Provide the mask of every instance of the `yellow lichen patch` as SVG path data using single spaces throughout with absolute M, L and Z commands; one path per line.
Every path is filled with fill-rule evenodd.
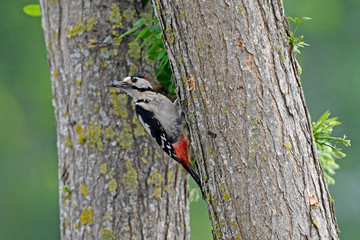
M 144 164 L 148 163 L 148 160 L 146 158 L 142 157 L 141 158 L 141 159 Z
M 115 133 L 111 126 L 110 126 L 106 128 L 105 129 L 105 133 L 106 137 L 110 139 L 114 137 L 115 135 Z
M 232 221 L 232 227 L 235 231 L 238 227 L 238 226 L 236 222 L 237 221 Z
M 223 227 L 225 224 L 225 220 L 220 218 L 219 219 L 219 223 L 220 227 Z
M 58 71 L 57 70 L 53 70 L 53 75 L 56 79 L 58 76 Z
M 78 223 L 77 222 L 74 226 L 75 228 L 79 228 L 80 224 Z
M 82 80 L 76 80 L 76 82 L 75 82 L 77 86 L 81 85 Z
M 66 146 L 72 147 L 72 142 L 69 136 L 67 134 L 65 137 L 65 142 Z
M 76 125 L 75 130 L 77 134 L 80 134 L 82 132 L 82 128 L 80 123 Z
M 126 132 L 122 132 L 120 136 L 120 146 L 122 146 L 124 148 L 129 148 L 134 142 L 133 136 L 132 133 Z
M 70 218 L 66 217 L 64 222 L 63 223 L 65 228 L 68 228 L 68 219 Z
M 138 71 L 138 68 L 135 64 L 130 67 L 129 75 L 133 75 L 134 74 Z
M 160 159 L 161 157 L 160 153 L 157 151 L 155 151 L 154 158 L 156 159 Z
M 237 10 L 239 14 L 242 14 L 243 10 L 240 5 L 239 7 L 238 5 Z
M 106 177 L 111 178 L 115 175 L 115 172 L 111 171 L 109 171 L 109 172 L 106 176 Z
M 155 173 L 150 177 L 147 179 L 147 183 L 148 185 L 153 184 L 156 186 L 161 186 L 161 183 L 163 179 L 161 174 L 160 174 L 156 172 L 157 173 Z
M 241 239 L 239 235 L 236 235 L 235 238 L 235 240 L 241 240 Z
M 87 66 L 92 66 L 93 64 L 93 60 L 90 60 L 86 61 Z
M 167 27 L 165 31 L 166 33 L 166 35 L 169 40 L 171 44 L 173 44 L 175 40 L 176 33 L 175 31 L 170 28 L 172 27 Z
M 224 193 L 223 196 L 224 196 L 224 200 L 229 201 L 230 201 L 230 194 L 228 193 Z
M 100 174 L 106 173 L 107 171 L 107 164 L 106 163 L 102 163 L 100 166 Z
M 94 111 L 95 113 L 98 112 L 99 108 L 100 107 L 98 103 L 95 103 L 94 106 Z
M 113 43 L 118 46 L 120 45 L 123 39 L 124 38 L 119 38 L 119 37 L 115 35 L 113 38 Z
M 80 188 L 81 192 L 83 195 L 87 195 L 88 189 L 85 185 L 81 184 L 80 183 Z
M 88 223 L 92 223 L 93 221 L 93 210 L 92 210 L 89 208 L 83 207 L 83 211 L 80 215 L 80 220 L 83 225 L 84 225 Z
M 76 24 L 72 29 L 67 28 L 67 33 L 70 37 L 74 37 L 78 35 L 80 33 L 84 32 L 86 30 L 86 26 L 85 26 L 80 23 Z
M 138 185 L 137 176 L 137 172 L 133 167 L 132 163 L 129 159 L 125 164 L 127 171 L 125 174 L 123 174 L 122 182 L 125 187 L 129 192 L 133 193 L 135 189 L 134 188 L 135 185 Z
M 219 230 L 215 224 L 214 222 L 212 226 L 213 226 L 213 232 L 215 235 L 217 239 L 221 239 L 222 237 L 221 231 Z
M 249 123 L 256 125 L 259 121 L 258 117 L 256 116 L 252 116 L 251 118 L 251 122 Z
M 79 93 L 75 93 L 75 97 L 78 98 L 79 97 Z
M 113 230 L 111 229 L 105 228 L 101 228 L 101 240 L 111 240 L 115 239 L 115 236 L 113 234 Z
M 109 222 L 112 218 L 111 214 L 110 213 L 106 213 L 105 215 L 104 213 L 103 219 L 105 222 L 105 223 Z
M 135 59 L 140 59 L 141 55 L 140 56 L 141 50 L 140 46 L 138 42 L 139 41 L 134 41 L 128 44 L 129 48 L 128 52 L 127 53 L 132 57 Z
M 290 142 L 286 142 L 284 145 L 284 147 L 288 150 L 292 149 L 291 148 L 291 143 Z
M 86 140 L 86 136 L 85 135 L 81 135 L 80 137 L 79 135 L 78 144 L 83 145 L 84 144 Z
M 162 193 L 161 188 L 156 188 L 152 194 L 151 196 L 157 198 L 161 198 Z
M 113 107 L 113 114 L 116 116 L 120 116 L 123 118 L 127 118 L 128 116 L 127 108 L 126 108 L 128 100 L 126 94 L 116 94 L 116 88 L 114 93 L 111 94 L 113 99 L 111 103 L 112 103 Z
M 117 182 L 115 178 L 111 179 L 108 183 L 108 187 L 110 192 L 115 192 L 117 188 Z
M 134 142 L 132 131 L 131 125 L 126 122 L 123 122 L 123 131 L 120 136 L 120 146 L 121 146 L 125 148 L 129 148 Z
M 99 50 L 103 53 L 109 52 L 108 51 L 108 47 L 104 47 Z
M 173 172 L 168 172 L 167 175 L 167 179 L 170 181 L 171 180 L 173 176 Z
M 219 185 L 219 189 L 223 192 L 225 191 L 225 187 L 224 183 L 220 183 Z
M 313 222 L 313 223 L 316 227 L 320 227 L 318 225 L 318 222 L 316 218 L 314 218 L 312 222 Z
M 111 49 L 109 52 L 109 56 L 117 56 L 118 54 L 118 49 Z
M 100 142 L 101 134 L 102 136 L 102 131 L 100 125 L 99 125 L 95 128 L 92 122 L 90 122 L 90 126 L 88 134 L 89 138 L 88 140 L 88 144 L 91 148 L 95 146 L 96 145 L 99 151 L 102 151 L 103 149 L 103 144 L 101 140 Z
M 94 25 L 96 21 L 94 17 L 91 17 L 87 19 L 86 22 L 87 22 L 86 27 L 86 31 L 89 31 L 93 29 L 94 27 Z
M 107 67 L 108 64 L 108 60 L 105 60 L 103 66 L 106 67 Z
M 53 3 L 56 3 L 56 0 L 52 0 Z
M 136 125 L 135 129 L 134 130 L 134 135 L 137 136 L 144 136 L 146 135 L 145 130 L 141 124 L 140 122 L 134 114 L 132 121 L 132 123 Z
M 124 11 L 123 12 L 123 16 L 127 19 L 131 20 L 135 18 L 134 17 L 135 11 L 132 9 L 128 9 Z
M 109 21 L 110 19 L 110 24 L 112 24 L 114 29 L 117 25 L 122 25 L 122 15 L 121 15 L 119 6 L 115 3 L 113 3 L 110 8 L 111 10 L 110 17 Z

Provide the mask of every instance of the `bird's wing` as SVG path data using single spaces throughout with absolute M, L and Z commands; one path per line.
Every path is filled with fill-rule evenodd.
M 135 105 L 135 110 L 140 122 L 141 122 L 144 127 L 149 134 L 153 137 L 161 148 L 170 156 L 174 159 L 177 160 L 176 153 L 172 145 L 174 140 L 169 138 L 160 122 L 155 118 L 152 112 L 146 110 L 141 106 L 138 104 Z

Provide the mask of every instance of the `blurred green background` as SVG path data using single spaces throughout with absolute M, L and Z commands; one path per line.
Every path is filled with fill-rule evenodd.
M 40 18 L 26 17 L 22 12 L 23 6 L 33 2 L 21 0 L 19 1 L 1 1 L 0 10 L 0 138 L 0 239 L 52 239 L 59 239 L 57 164 L 56 142 L 54 114 L 51 102 L 51 87 Z M 311 21 L 303 22 L 297 34 L 304 34 L 304 40 L 312 46 L 303 49 L 298 58 L 303 70 L 302 81 L 308 106 L 314 120 L 328 109 L 343 123 L 334 133 L 340 135 L 346 133 L 352 142 L 352 147 L 345 150 L 347 157 L 339 161 L 341 168 L 335 176 L 336 185 L 329 187 L 335 201 L 336 215 L 342 232 L 341 239 L 346 240 L 360 239 L 359 229 L 360 223 L 360 163 L 357 158 L 360 154 L 360 128 L 357 122 L 360 118 L 360 45 L 360 30 L 358 23 L 360 12 L 360 0 L 315 0 L 291 1 L 285 0 L 284 5 L 287 16 L 312 17 Z M 191 235 L 193 240 L 211 239 L 210 226 L 203 201 L 191 203 Z

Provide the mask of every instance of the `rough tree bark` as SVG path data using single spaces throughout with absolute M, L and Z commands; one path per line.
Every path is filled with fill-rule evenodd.
M 177 91 L 187 118 L 191 145 L 194 151 L 206 194 L 206 200 L 213 232 L 214 239 L 339 239 L 338 230 L 332 201 L 319 162 L 295 58 L 286 37 L 290 31 L 281 1 L 270 1 L 228 0 L 222 1 L 152 0 L 163 31 L 163 36 L 178 87 Z
M 121 34 L 129 29 L 140 16 L 151 17 L 151 8 L 134 0 L 122 1 L 108 0 L 84 1 L 56 0 L 50 1 L 40 0 L 42 19 L 50 68 L 52 75 L 53 104 L 56 118 L 59 166 L 61 239 L 189 239 L 189 207 L 186 176 L 173 161 L 169 159 L 145 133 L 133 112 L 131 102 L 125 94 L 110 90 L 106 86 L 107 82 L 119 80 L 129 74 L 139 72 L 154 76 L 154 69 L 142 57 L 138 46 L 132 47 L 128 45 L 130 39 L 118 40 L 113 32 Z

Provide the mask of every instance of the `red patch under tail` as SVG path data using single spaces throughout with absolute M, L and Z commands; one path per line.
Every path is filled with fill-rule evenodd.
M 193 178 L 200 188 L 201 190 L 201 185 L 200 178 L 193 166 L 190 164 L 188 154 L 188 146 L 189 142 L 187 138 L 185 137 L 183 133 L 182 133 L 177 142 L 178 143 L 173 144 L 173 147 L 176 153 L 177 157 L 177 161 L 182 164 L 182 165 Z
M 177 161 L 186 166 L 188 166 L 190 163 L 188 157 L 188 145 L 189 141 L 188 140 L 184 135 L 183 133 L 182 133 L 178 140 L 174 145 L 173 143 L 173 147 L 176 153 L 177 157 Z

